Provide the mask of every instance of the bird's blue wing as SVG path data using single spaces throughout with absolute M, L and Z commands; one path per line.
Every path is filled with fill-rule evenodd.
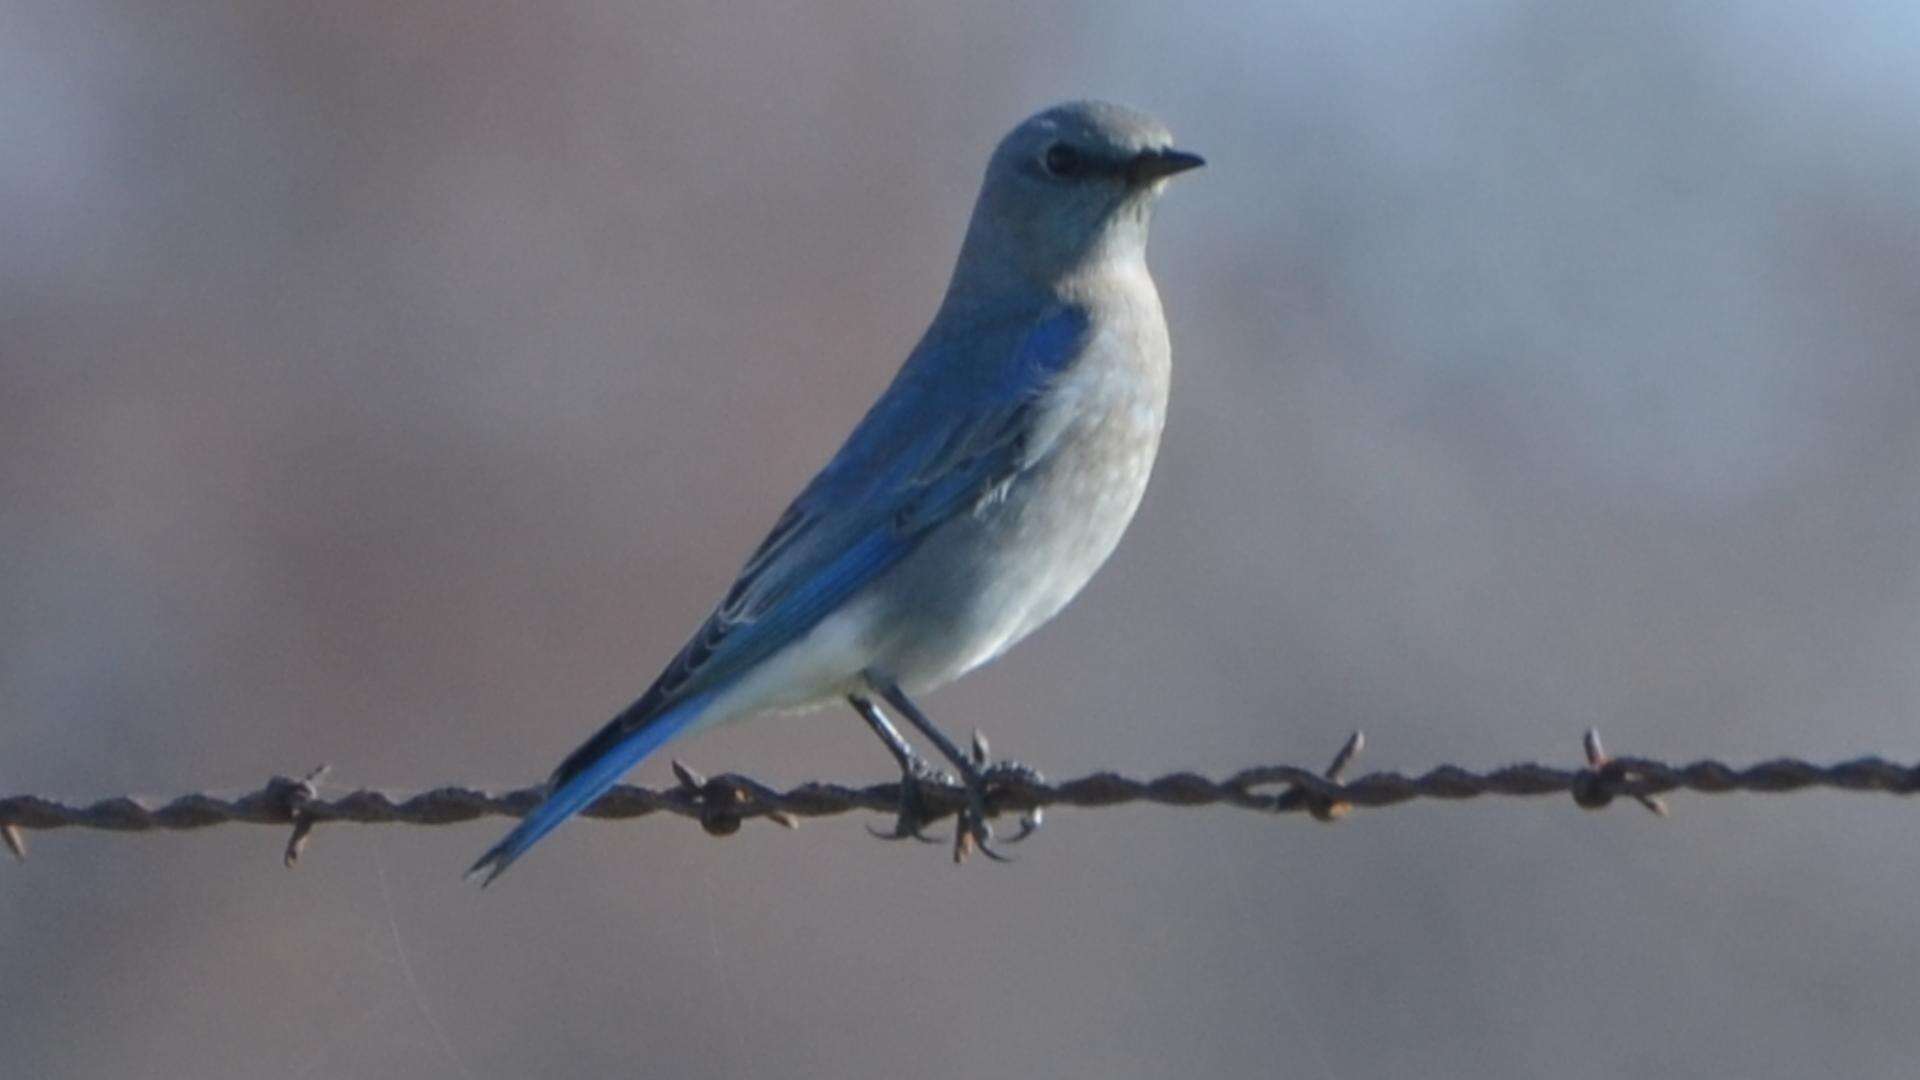
M 832 460 L 789 507 L 751 557 L 723 600 L 640 700 L 570 757 L 555 771 L 554 784 L 562 784 L 611 745 L 684 698 L 716 689 L 794 640 L 905 556 L 938 523 L 988 498 L 1027 465 L 1028 439 L 1041 392 L 1080 355 L 1089 328 L 1085 312 L 1060 309 L 965 345 L 966 355 L 951 355 L 924 344 Z
M 1046 451 L 1036 443 L 1036 412 L 1045 390 L 1085 349 L 1089 323 L 1083 311 L 1062 308 L 1043 317 L 968 335 L 963 345 L 922 345 L 833 459 L 792 504 L 751 557 L 719 606 L 644 694 L 566 758 L 551 776 L 546 800 L 477 862 L 468 874 L 491 882 L 540 838 L 602 794 L 642 758 L 697 721 L 709 702 L 733 680 L 796 639 L 909 553 L 941 522 L 989 502 Z

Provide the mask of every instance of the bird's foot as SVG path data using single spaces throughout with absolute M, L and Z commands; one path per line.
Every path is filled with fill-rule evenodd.
M 923 829 L 934 817 L 927 804 L 924 788 L 928 784 L 946 785 L 952 782 L 951 776 L 942 771 L 935 769 L 918 756 L 913 756 L 902 762 L 899 803 L 894 824 L 890 832 L 867 826 L 868 832 L 877 838 L 894 841 L 912 839 L 931 844 L 942 842 L 941 838 L 926 835 Z
M 1044 775 L 1036 769 L 1021 762 L 1009 760 L 993 764 L 986 770 L 984 781 L 989 786 L 1014 784 L 1030 786 L 1043 786 L 1046 782 Z M 1044 820 L 1044 807 L 1034 806 L 1023 813 L 1019 821 L 1019 831 L 1004 839 L 1002 843 L 1013 844 L 1025 840 L 1040 828 Z
M 976 730 L 972 742 L 969 767 L 964 778 L 968 796 L 967 805 L 958 813 L 953 856 L 956 863 L 962 862 L 974 849 L 996 862 L 1011 862 L 1012 858 L 996 849 L 993 831 L 988 821 L 988 798 L 991 791 L 1011 783 L 1041 784 L 1045 780 L 1037 770 L 1016 761 L 991 763 L 989 746 L 983 734 Z M 1043 820 L 1043 809 L 1035 806 L 1021 816 L 1018 833 L 999 842 L 1006 844 L 1019 843 L 1038 830 Z

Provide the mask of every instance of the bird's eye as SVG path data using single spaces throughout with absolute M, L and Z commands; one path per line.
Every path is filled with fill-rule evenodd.
M 1061 178 L 1070 178 L 1078 175 L 1083 170 L 1083 161 L 1080 154 L 1072 147 L 1064 143 L 1056 143 L 1046 150 L 1043 159 L 1044 168 L 1050 175 Z

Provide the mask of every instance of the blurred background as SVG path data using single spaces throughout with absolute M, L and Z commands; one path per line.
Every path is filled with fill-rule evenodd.
M 1008 658 L 928 700 L 934 716 L 1056 776 L 1324 762 L 1353 727 L 1371 736 L 1361 769 L 1579 761 L 1579 732 L 1597 724 L 1616 753 L 1666 757 L 1920 755 L 1920 11 L 1911 4 L 1458 3 L 991 4 L 223 3 L 0 5 L 0 791 L 72 798 L 243 788 L 330 761 L 331 788 L 526 785 L 645 686 L 896 367 L 936 305 L 989 147 L 1022 116 L 1064 97 L 1110 97 L 1154 112 L 1212 163 L 1162 202 L 1151 256 L 1175 338 L 1176 388 L 1161 464 L 1131 537 L 1076 606 Z M 459 874 L 505 826 L 323 828 L 296 872 L 279 867 L 280 830 L 32 834 L 32 861 L 0 866 L 0 1071 L 17 1077 L 992 1076 L 1770 1076 L 1907 1074 L 1920 1047 L 1919 805 L 1883 796 L 1676 797 L 1672 820 L 1551 800 L 1415 805 L 1324 826 L 1221 809 L 1060 811 L 1006 868 L 868 839 L 857 816 L 712 840 L 686 820 L 567 826 L 484 895 Z M 847 710 L 705 733 L 640 768 L 637 782 L 669 782 L 666 757 L 775 782 L 889 780 L 891 763 Z

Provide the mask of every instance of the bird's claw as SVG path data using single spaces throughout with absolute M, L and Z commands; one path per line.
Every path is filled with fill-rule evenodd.
M 990 747 L 984 735 L 976 730 L 970 747 L 971 768 L 967 777 L 968 805 L 959 813 L 954 846 L 954 862 L 959 863 L 974 849 L 996 862 L 1011 862 L 1016 860 L 995 848 L 993 831 L 987 820 L 988 791 L 996 786 L 1004 786 L 1010 781 L 1022 784 L 1043 784 L 1044 779 L 1038 771 L 1019 762 L 1009 761 L 990 763 Z M 1019 843 L 1037 831 L 1043 820 L 1043 810 L 1036 806 L 1020 816 L 1019 832 L 999 842 L 1005 844 Z
M 987 819 L 983 790 L 976 784 L 970 784 L 968 803 L 957 815 L 952 860 L 957 864 L 962 863 L 972 851 L 977 850 L 991 860 L 1004 863 L 1014 861 L 1012 857 L 1001 853 L 993 846 L 993 830 Z
M 1045 785 L 1045 778 L 1038 770 L 1017 761 L 1004 761 L 989 766 L 981 778 L 984 785 L 1004 784 L 1011 780 L 1019 784 L 1038 786 Z M 1024 840 L 1040 829 L 1044 821 L 1044 807 L 1034 806 L 1022 814 L 1018 823 L 1019 831 L 1001 841 L 1005 844 L 1016 844 Z
M 1021 816 L 1018 825 L 1020 830 L 1013 835 L 1003 839 L 1002 843 L 1010 845 L 1020 843 L 1038 831 L 1045 819 L 1042 808 L 1035 808 Z
M 881 830 L 870 825 L 866 826 L 868 834 L 875 838 L 888 841 L 911 839 L 927 844 L 940 844 L 945 838 L 925 835 L 918 824 L 901 817 L 892 830 Z

